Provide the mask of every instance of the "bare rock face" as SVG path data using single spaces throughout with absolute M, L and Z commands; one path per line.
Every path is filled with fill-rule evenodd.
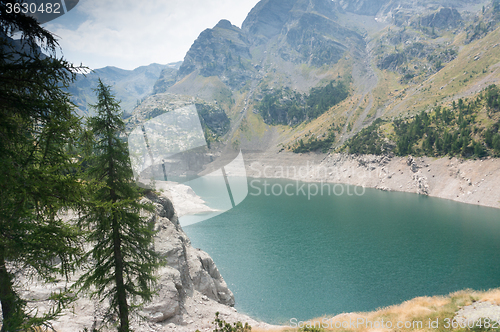
M 162 70 L 158 79 L 155 83 L 153 89 L 153 94 L 164 93 L 166 92 L 168 88 L 174 84 L 175 84 L 177 72 L 179 70 L 176 68 L 167 67 Z
M 368 15 L 375 16 L 381 9 L 385 4 L 389 2 L 389 0 L 369 0 L 371 1 L 363 0 L 337 0 L 338 5 L 344 10 L 348 12 L 351 12 L 362 15 Z
M 181 298 L 179 293 L 182 289 L 182 284 L 179 271 L 169 267 L 165 267 L 160 270 L 158 274 L 160 275 L 157 288 L 157 295 L 152 303 L 148 305 L 142 310 L 151 321 L 156 323 L 165 321 L 179 314 L 180 314 L 180 306 Z
M 459 12 L 454 8 L 441 8 L 440 10 L 433 13 L 427 16 L 421 17 L 421 23 L 423 26 L 443 28 L 451 27 L 455 28 L 461 22 L 462 18 Z
M 167 198 L 150 194 L 146 197 L 156 205 L 156 213 L 150 217 L 150 221 L 154 222 L 157 233 L 155 237 L 155 249 L 165 257 L 167 265 L 158 272 L 159 278 L 158 282 L 157 295 L 151 303 L 144 307 L 144 311 L 153 322 L 164 322 L 168 320 L 182 321 L 183 309 L 187 297 L 192 297 L 195 292 L 199 292 L 203 296 L 222 304 L 234 307 L 234 295 L 228 288 L 211 257 L 203 251 L 192 247 L 189 239 L 182 229 L 180 225 L 172 204 Z
M 250 38 L 255 44 L 261 44 L 266 42 L 281 32 L 288 19 L 289 13 L 297 1 L 295 0 L 263 0 L 258 2 L 254 8 L 250 12 L 242 24 L 242 29 Z
M 238 89 L 242 87 L 245 81 L 251 78 L 256 71 L 249 63 L 252 57 L 250 53 L 250 44 L 247 38 L 240 28 L 233 25 L 227 20 L 222 20 L 211 29 L 204 30 L 195 41 L 186 55 L 178 72 L 177 81 L 178 81 L 195 71 L 204 77 L 218 76 L 224 84 L 232 88 Z

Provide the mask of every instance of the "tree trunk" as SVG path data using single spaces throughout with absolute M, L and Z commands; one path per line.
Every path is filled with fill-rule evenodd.
M 21 323 L 22 316 L 20 312 L 19 303 L 17 295 L 13 290 L 12 281 L 12 275 L 8 271 L 6 266 L 3 247 L 0 247 L 0 299 L 2 310 L 2 314 L 3 318 L 2 327 L 0 332 L 6 332 L 17 331 Z
M 115 270 L 115 279 L 117 290 L 118 310 L 119 312 L 120 326 L 118 330 L 120 332 L 129 332 L 129 321 L 128 306 L 126 296 L 126 291 L 124 283 L 123 272 L 123 258 L 121 252 L 121 241 L 118 222 L 115 216 L 113 216 L 113 242 L 114 248 Z

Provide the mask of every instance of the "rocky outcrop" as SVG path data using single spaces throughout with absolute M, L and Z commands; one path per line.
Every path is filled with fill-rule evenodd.
M 153 94 L 157 94 L 166 92 L 168 88 L 175 84 L 178 70 L 177 68 L 173 68 L 169 67 L 162 70 L 158 79 L 155 83 L 153 89 Z
M 442 28 L 446 28 L 450 27 L 453 28 L 458 26 L 461 22 L 462 18 L 460 14 L 456 9 L 452 8 L 441 8 L 440 10 L 433 13 L 429 15 L 425 16 L 420 19 L 420 23 L 422 26 Z
M 280 33 L 288 19 L 290 10 L 292 9 L 297 0 L 262 0 L 250 11 L 242 25 L 242 30 L 247 34 L 252 42 L 256 44 L 264 43 Z
M 346 50 L 354 46 L 358 46 L 363 45 L 363 39 L 359 34 L 344 27 L 337 22 L 337 10 L 333 2 L 324 0 L 306 1 L 298 0 L 294 6 L 289 19 L 282 32 L 283 38 L 286 42 L 286 44 L 281 43 L 279 51 L 282 58 L 287 61 L 291 61 L 297 63 L 307 63 L 314 66 L 319 67 L 323 65 L 332 65 L 338 62 Z
M 250 44 L 244 33 L 237 27 L 233 25 L 227 20 L 222 20 L 212 29 L 207 29 L 201 33 L 185 56 L 183 63 L 179 70 L 177 79 L 179 80 L 195 71 L 203 77 L 218 76 L 224 84 L 232 88 L 241 88 L 242 84 L 252 76 L 253 68 L 249 63 L 251 57 L 249 48 Z
M 149 193 L 146 199 L 152 202 L 156 207 L 156 212 L 149 217 L 149 221 L 153 223 L 157 232 L 155 236 L 155 250 L 160 253 L 166 259 L 167 264 L 157 272 L 158 278 L 156 294 L 152 301 L 143 307 L 141 313 L 146 320 L 134 320 L 134 331 L 194 331 L 198 329 L 202 331 L 207 331 L 214 327 L 212 323 L 216 312 L 220 312 L 220 317 L 229 322 L 248 322 L 252 327 L 268 328 L 267 324 L 258 322 L 245 315 L 238 313 L 234 307 L 235 302 L 233 293 L 229 289 L 211 257 L 205 252 L 192 246 L 189 239 L 180 226 L 173 204 L 166 196 Z M 57 331 L 65 331 L 63 328 Z
M 147 196 L 156 206 L 156 212 L 151 218 L 151 222 L 154 222 L 157 233 L 155 237 L 155 250 L 165 257 L 167 264 L 160 273 L 162 280 L 158 295 L 160 302 L 165 298 L 170 302 L 177 302 L 174 307 L 182 307 L 182 299 L 197 291 L 211 299 L 226 305 L 234 306 L 234 296 L 227 286 L 210 256 L 201 250 L 192 247 L 189 239 L 180 226 L 172 204 L 167 198 L 151 194 Z M 173 317 L 180 312 L 169 309 L 161 313 L 164 320 Z M 146 311 L 158 306 L 155 300 L 151 305 L 145 308 Z M 159 316 L 161 312 L 155 312 L 153 316 Z M 165 296 L 160 295 L 165 292 Z
M 337 1 L 341 8 L 348 12 L 350 12 L 362 15 L 367 15 L 374 16 L 381 10 L 384 5 L 391 0 L 337 0 Z
M 381 69 L 388 69 L 394 71 L 395 71 L 400 67 L 406 64 L 407 62 L 407 54 L 405 53 L 398 53 L 400 52 L 396 53 L 389 54 L 383 58 L 379 61 L 378 66 Z

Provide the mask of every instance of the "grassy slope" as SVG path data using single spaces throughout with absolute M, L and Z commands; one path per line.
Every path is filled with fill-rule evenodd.
M 445 328 L 445 319 L 452 320 L 458 310 L 477 301 L 488 301 L 495 304 L 500 305 L 500 288 L 487 291 L 481 291 L 465 290 L 452 293 L 446 296 L 420 297 L 410 300 L 398 305 L 394 305 L 371 312 L 366 312 L 345 314 L 334 316 L 327 316 L 309 320 L 318 327 L 322 323 L 327 322 L 326 324 L 334 327 L 315 331 L 361 332 L 376 331 L 414 331 L 425 332 L 452 331 L 460 332 L 473 330 L 460 328 L 454 329 L 449 329 Z M 414 326 L 407 328 L 378 329 L 366 327 L 366 322 L 381 322 L 383 318 L 384 322 L 390 321 L 395 325 L 399 322 L 412 322 Z M 336 328 L 335 323 L 339 326 L 345 321 L 350 319 L 356 322 L 358 318 L 365 323 L 358 328 Z M 278 329 L 265 331 L 303 331 L 299 329 L 287 327 Z M 429 320 L 434 321 L 438 320 L 439 328 L 428 327 Z M 485 329 L 477 329 L 474 331 L 494 331 Z M 417 327 L 418 322 L 422 322 L 422 328 Z M 251 329 L 255 332 L 263 331 Z
M 500 82 L 500 46 L 496 46 L 500 40 L 500 27 L 485 37 L 463 47 L 456 59 L 445 65 L 445 67 L 435 74 L 431 76 L 419 86 L 405 89 L 405 92 L 399 91 L 395 93 L 393 101 L 387 105 L 384 115 L 389 118 L 393 117 L 413 115 L 423 110 L 427 110 L 437 103 L 451 103 L 451 101 L 463 97 L 469 97 L 475 94 L 490 84 L 496 83 Z M 458 46 L 463 42 L 463 34 L 457 37 L 454 43 Z M 475 56 L 479 56 L 479 60 L 474 60 Z

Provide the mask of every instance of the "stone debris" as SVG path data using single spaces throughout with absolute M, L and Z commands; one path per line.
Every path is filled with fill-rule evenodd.
M 481 320 L 484 325 L 484 318 L 489 319 L 491 324 L 498 323 L 495 325 L 500 326 L 500 305 L 496 305 L 490 302 L 486 301 L 479 301 L 464 307 L 459 310 L 456 314 L 454 318 L 455 321 L 462 325 L 468 325 L 472 326 Z
M 446 157 L 439 158 L 425 157 L 397 157 L 389 155 L 382 156 L 372 155 L 350 155 L 343 153 L 333 153 L 326 155 L 312 153 L 299 155 L 291 152 L 283 151 L 278 154 L 269 151 L 265 153 L 246 153 L 244 157 L 246 166 L 246 174 L 240 175 L 255 178 L 279 178 L 309 182 L 335 183 L 374 188 L 390 191 L 401 191 L 454 200 L 460 202 L 500 208 L 500 159 L 489 158 L 482 160 L 464 160 Z M 463 188 L 469 188 L 465 192 Z M 472 194 L 463 194 L 469 192 Z

